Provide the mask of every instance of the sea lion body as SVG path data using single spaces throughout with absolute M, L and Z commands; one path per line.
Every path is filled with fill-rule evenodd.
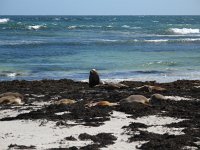
M 150 92 L 157 91 L 162 91 L 160 92 L 165 91 L 166 91 L 166 89 L 158 86 L 145 85 L 143 86 L 135 88 L 138 90 Z
M 118 105 L 116 103 L 112 103 L 108 101 L 99 101 L 101 102 L 97 102 L 96 106 L 113 106 Z
M 160 94 L 153 94 L 150 99 L 151 100 L 149 100 L 152 105 L 160 105 L 162 102 L 162 100 L 166 100 L 166 97 Z
M 21 105 L 22 104 L 22 100 L 24 99 L 23 95 L 19 93 L 5 92 L 7 93 L 0 94 L 0 104 L 12 104 Z
M 145 96 L 141 95 L 132 95 L 124 99 L 120 100 L 120 104 L 129 104 L 136 103 L 140 103 L 148 105 L 149 103 L 149 101 Z
M 99 84 L 100 84 L 100 80 L 98 72 L 94 69 L 93 68 L 90 72 L 89 79 L 89 87 L 93 87 Z
M 128 86 L 124 84 L 118 83 L 114 83 L 110 82 L 112 83 L 105 82 L 107 83 L 97 85 L 94 87 L 103 87 L 101 88 L 112 89 L 110 90 L 115 89 L 128 88 Z
M 108 107 L 113 106 L 119 105 L 116 103 L 112 103 L 108 101 L 101 101 L 93 103 L 92 102 L 86 105 L 90 107 L 97 106 L 110 106 Z
M 75 103 L 76 101 L 75 100 L 67 99 L 62 99 L 60 100 L 55 102 L 55 104 L 59 105 L 63 104 L 64 105 L 70 105 Z
M 22 94 L 15 92 L 8 92 L 0 94 L 0 98 L 6 96 L 12 96 L 21 98 L 23 101 L 24 97 Z

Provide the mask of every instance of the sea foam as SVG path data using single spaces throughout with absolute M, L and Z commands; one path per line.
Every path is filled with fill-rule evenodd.
M 168 42 L 170 40 L 166 39 L 158 39 L 154 40 L 143 40 L 146 42 L 158 43 L 163 42 Z
M 195 34 L 200 33 L 200 29 L 184 28 L 179 29 L 181 28 L 171 28 L 170 31 L 176 34 Z
M 38 30 L 47 26 L 39 25 L 34 25 L 32 26 L 28 26 L 28 29 L 31 30 Z
M 0 19 L 0 24 L 5 23 L 6 23 L 11 19 L 7 18 L 2 18 L 4 19 Z

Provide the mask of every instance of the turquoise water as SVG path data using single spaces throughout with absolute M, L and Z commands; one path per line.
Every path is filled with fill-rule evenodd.
M 0 16 L 0 80 L 7 80 L 24 79 L 28 80 L 49 79 L 55 79 L 68 78 L 78 80 L 84 80 L 88 78 L 88 74 L 90 69 L 96 68 L 103 79 L 120 80 L 156 80 L 160 82 L 164 82 L 173 81 L 179 79 L 200 79 L 200 16 Z

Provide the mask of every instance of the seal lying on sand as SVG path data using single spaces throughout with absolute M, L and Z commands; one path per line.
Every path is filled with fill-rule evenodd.
M 145 91 L 149 92 L 158 91 L 166 91 L 166 89 L 158 86 L 145 85 L 140 87 L 134 88 L 137 90 Z
M 98 72 L 94 69 L 93 68 L 90 72 L 89 79 L 89 87 L 93 87 L 99 84 L 100 84 L 100 80 Z
M 149 105 L 149 101 L 145 96 L 141 95 L 132 95 L 124 99 L 120 100 L 119 104 L 120 102 L 120 106 L 122 104 L 126 104 L 141 103 L 147 105 Z
M 109 83 L 105 82 L 107 83 L 97 85 L 94 87 L 101 87 L 99 88 L 103 87 L 101 88 L 111 89 L 115 89 L 128 88 L 129 86 L 119 83 L 111 83 L 113 82 Z
M 100 102 L 96 102 L 94 103 L 92 102 L 88 104 L 85 104 L 89 107 L 98 106 L 115 106 L 119 104 L 115 103 L 112 103 L 108 101 L 98 101 Z
M 62 105 L 60 104 L 66 105 L 70 105 L 76 103 L 76 101 L 75 100 L 67 99 L 62 99 L 55 102 L 56 105 Z
M 160 105 L 162 101 L 162 100 L 166 100 L 166 97 L 160 94 L 153 94 L 150 99 L 150 101 L 149 99 L 150 104 L 155 105 Z
M 6 92 L 7 93 L 0 94 L 0 104 L 14 104 L 21 105 L 24 98 L 25 97 L 21 94 L 20 93 Z

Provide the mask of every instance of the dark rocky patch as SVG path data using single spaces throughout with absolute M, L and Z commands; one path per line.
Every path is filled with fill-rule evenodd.
M 80 134 L 79 137 L 80 140 L 91 140 L 95 143 L 93 144 L 88 147 L 87 148 L 91 149 L 90 148 L 94 149 L 93 148 L 95 147 L 96 148 L 104 147 L 111 144 L 114 144 L 114 141 L 118 139 L 110 133 L 100 133 L 96 135 L 90 135 L 86 133 L 82 133 L 84 134 Z M 84 149 L 85 149 L 86 147 L 81 148 Z
M 68 136 L 70 137 L 66 137 L 63 139 L 70 141 L 76 141 L 77 139 L 72 136 Z
M 8 147 L 8 149 L 36 149 L 36 146 L 31 145 L 31 146 L 20 145 L 14 144 L 10 144 Z

